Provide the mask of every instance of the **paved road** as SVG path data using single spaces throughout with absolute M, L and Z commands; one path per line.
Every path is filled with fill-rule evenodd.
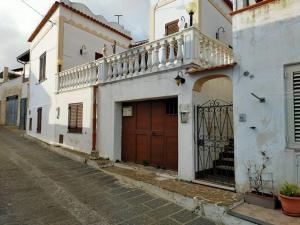
M 44 149 L 32 142 L 21 137 L 19 133 L 0 127 L 0 224 L 15 225 L 96 225 L 116 224 L 141 225 L 159 224 L 174 225 L 178 224 L 201 225 L 211 225 L 211 223 L 184 209 L 174 204 L 146 193 L 141 190 L 123 186 L 117 182 L 115 178 Z

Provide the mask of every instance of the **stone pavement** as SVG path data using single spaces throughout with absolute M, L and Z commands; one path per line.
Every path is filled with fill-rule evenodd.
M 104 225 L 108 224 L 149 225 L 171 224 L 208 225 L 214 224 L 173 203 L 146 193 L 139 189 L 130 188 L 119 184 L 114 177 L 49 151 L 45 150 L 34 142 L 24 139 L 16 132 L 0 127 L 0 224 L 15 225 L 60 225 L 95 224 Z

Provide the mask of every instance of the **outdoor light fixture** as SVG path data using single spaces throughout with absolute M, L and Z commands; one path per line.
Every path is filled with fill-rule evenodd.
M 87 54 L 87 47 L 85 45 L 81 45 L 83 46 L 80 48 L 80 55 L 84 55 Z
M 58 59 L 57 62 L 58 68 L 58 72 L 61 72 L 62 70 L 63 60 L 62 59 Z
M 190 112 L 180 112 L 181 123 L 188 123 L 189 113 Z
M 174 78 L 176 82 L 176 83 L 179 87 L 180 85 L 185 83 L 185 79 L 183 77 L 182 71 L 179 71 L 177 76 Z M 181 77 L 180 75 L 181 73 Z
M 185 7 L 187 11 L 190 16 L 190 26 L 193 26 L 193 16 L 196 10 L 196 6 L 197 7 L 195 2 L 193 1 L 195 0 L 186 0 L 185 3 Z
M 265 103 L 266 101 L 265 97 L 260 97 L 253 93 L 251 93 L 251 95 L 258 99 L 260 102 L 261 103 Z

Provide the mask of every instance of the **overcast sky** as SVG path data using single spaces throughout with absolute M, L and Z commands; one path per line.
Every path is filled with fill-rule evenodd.
M 29 48 L 29 44 L 27 40 L 42 18 L 41 16 L 23 3 L 22 0 L 0 0 L 0 71 L 2 71 L 3 66 L 8 66 L 12 69 L 21 65 L 16 62 L 16 57 Z M 148 39 L 148 24 L 149 0 L 72 0 L 74 1 L 83 3 L 89 7 L 94 13 L 102 15 L 109 21 L 116 21 L 116 19 L 113 15 L 118 14 L 122 14 L 125 16 L 121 18 L 121 24 L 125 26 L 125 28 L 131 31 L 134 39 L 137 40 Z M 56 0 L 24 0 L 35 9 L 44 15 L 55 1 Z

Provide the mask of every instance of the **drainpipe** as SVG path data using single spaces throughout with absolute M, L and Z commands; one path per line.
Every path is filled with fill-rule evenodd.
M 97 93 L 98 87 L 99 86 L 95 85 L 93 87 L 93 113 L 92 118 L 93 116 L 92 125 L 92 148 L 91 157 L 89 157 L 93 160 L 99 159 L 99 153 L 96 149 L 97 130 Z

